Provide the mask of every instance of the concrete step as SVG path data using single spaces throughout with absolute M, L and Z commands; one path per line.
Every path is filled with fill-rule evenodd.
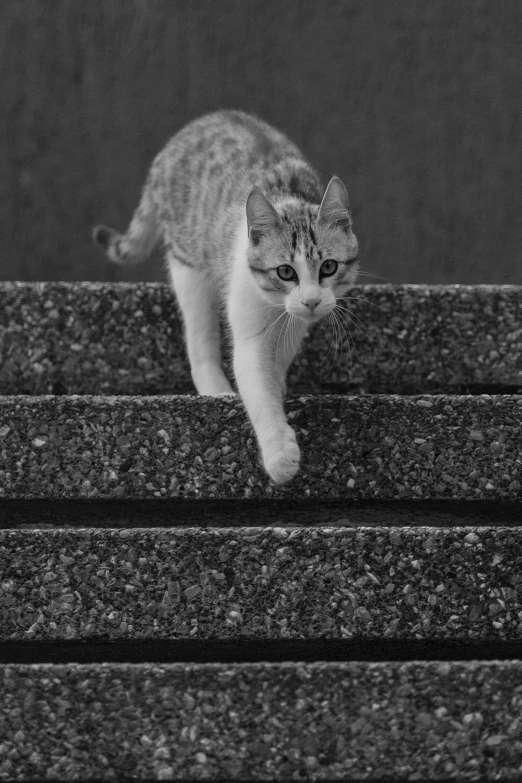
M 486 392 L 515 392 L 522 389 L 522 286 L 411 286 L 372 285 L 355 288 L 346 304 L 352 315 L 340 316 L 346 332 L 322 321 L 311 333 L 289 375 L 288 393 L 343 393 L 362 390 L 369 393 Z M 166 285 L 118 283 L 30 283 L 0 282 L 0 394 L 194 394 L 173 295 Z
M 499 527 L 419 528 L 309 528 L 295 527 L 199 528 L 112 530 L 0 530 L 0 640 L 144 639 L 235 640 L 336 639 L 356 641 L 414 640 L 466 642 L 513 641 L 522 638 L 522 528 Z
M 303 454 L 301 471 L 291 484 L 274 487 L 259 465 L 256 441 L 240 400 L 195 397 L 173 297 L 166 286 L 154 284 L 0 283 L 0 430 L 0 780 L 97 780 L 482 779 L 516 779 L 522 776 L 521 663 L 522 615 L 522 287 L 509 286 L 364 286 L 352 292 L 350 333 L 331 335 L 322 323 L 311 333 L 291 373 L 286 409 Z
M 362 662 L 217 665 L 191 664 L 6 665 L 0 673 L 2 734 L 0 742 L 0 779 L 13 780 L 201 780 L 364 780 L 519 780 L 522 770 L 522 665 L 520 661 L 412 662 L 366 663 Z
M 289 422 L 295 426 L 303 457 L 300 472 L 288 485 L 274 486 L 258 464 L 258 448 L 240 398 L 209 398 L 194 396 L 124 397 L 54 396 L 0 396 L 0 498 L 53 499 L 96 498 L 263 499 L 274 497 L 327 500 L 439 499 L 519 501 L 522 496 L 522 395 L 465 396 L 361 396 L 323 395 L 290 398 L 286 405 Z

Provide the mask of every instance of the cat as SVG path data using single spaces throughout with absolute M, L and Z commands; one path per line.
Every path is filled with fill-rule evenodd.
M 236 394 L 222 369 L 219 322 L 222 317 L 233 348 L 233 368 L 237 388 L 254 429 L 266 472 L 279 485 L 292 479 L 298 470 L 301 455 L 294 430 L 288 425 L 283 406 L 287 371 L 310 327 L 333 310 L 339 300 L 354 283 L 358 272 L 358 243 L 354 234 L 347 192 L 341 180 L 334 176 L 324 190 L 318 176 L 296 146 L 284 134 L 254 116 L 235 110 L 223 110 L 202 116 L 183 127 L 154 159 L 143 189 L 141 199 L 125 235 L 103 225 L 93 228 L 93 238 L 113 263 L 137 262 L 145 259 L 162 239 L 170 278 L 184 322 L 186 344 L 193 382 L 199 394 L 215 396 Z

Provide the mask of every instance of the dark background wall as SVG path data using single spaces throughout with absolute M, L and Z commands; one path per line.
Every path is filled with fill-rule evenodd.
M 132 215 L 150 161 L 173 132 L 195 116 L 221 107 L 244 108 L 278 126 L 294 139 L 326 179 L 336 172 L 347 184 L 366 269 L 393 282 L 522 283 L 521 52 L 522 6 L 518 0 L 413 2 L 409 0 L 284 0 L 0 0 L 0 279 L 41 280 L 165 279 L 159 258 L 127 272 L 108 266 L 89 241 L 91 225 L 102 221 L 123 230 Z

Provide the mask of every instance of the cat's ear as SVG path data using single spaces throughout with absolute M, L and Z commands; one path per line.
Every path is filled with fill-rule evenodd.
M 261 236 L 274 230 L 281 227 L 282 223 L 278 214 L 270 202 L 264 195 L 259 188 L 254 187 L 247 198 L 246 209 L 247 219 L 249 234 L 254 244 L 258 243 Z
M 337 225 L 347 230 L 351 229 L 352 222 L 349 207 L 349 203 L 348 194 L 344 185 L 338 177 L 334 176 L 330 181 L 325 191 L 320 207 L 317 220 L 320 222 Z

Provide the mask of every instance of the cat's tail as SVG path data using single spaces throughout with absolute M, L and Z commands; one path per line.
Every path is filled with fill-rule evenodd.
M 93 242 L 104 250 L 109 260 L 117 264 L 138 263 L 149 256 L 160 238 L 160 226 L 157 217 L 157 210 L 146 184 L 139 205 L 136 210 L 125 234 L 104 225 L 97 225 L 92 232 Z

